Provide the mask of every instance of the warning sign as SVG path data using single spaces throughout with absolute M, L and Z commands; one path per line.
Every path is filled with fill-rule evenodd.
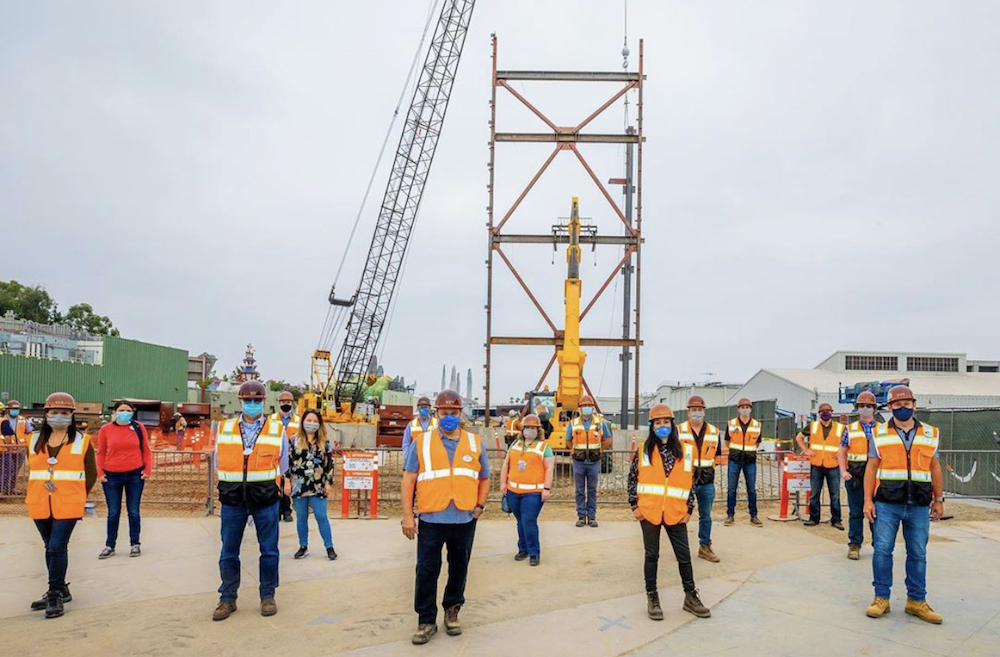
M 810 480 L 807 478 L 790 478 L 787 483 L 788 492 L 810 491 Z
M 344 491 L 359 490 L 367 491 L 376 489 L 377 473 L 379 462 L 379 454 L 374 451 L 346 451 L 344 455 L 342 474 L 342 487 Z

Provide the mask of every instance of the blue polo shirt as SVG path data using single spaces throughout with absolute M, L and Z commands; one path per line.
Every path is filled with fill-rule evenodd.
M 425 513 L 420 513 L 420 521 L 443 524 L 463 524 L 472 521 L 474 517 L 474 511 L 464 511 L 457 509 L 453 501 L 447 508 L 439 512 Z M 415 474 L 419 472 L 419 458 L 415 447 L 405 452 L 404 470 Z M 435 431 L 434 435 L 440 437 L 449 459 L 449 463 L 453 465 L 454 457 L 458 444 L 458 440 L 454 440 L 445 436 L 439 431 Z M 480 448 L 479 453 L 479 459 L 481 468 L 479 476 L 480 480 L 488 480 L 490 476 L 489 464 L 485 449 Z

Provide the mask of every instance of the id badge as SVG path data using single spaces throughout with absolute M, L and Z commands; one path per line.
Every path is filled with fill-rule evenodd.
M 47 481 L 43 483 L 45 487 L 49 492 L 55 492 L 57 488 L 53 482 L 51 481 Z
M 251 448 L 246 448 L 242 451 L 244 456 L 249 456 L 253 453 L 253 449 Z
M 523 460 L 518 462 L 518 472 L 522 472 L 526 471 L 526 461 L 523 461 Z
M 312 478 L 314 473 L 314 469 L 307 469 L 305 470 L 304 471 L 304 475 L 309 478 Z

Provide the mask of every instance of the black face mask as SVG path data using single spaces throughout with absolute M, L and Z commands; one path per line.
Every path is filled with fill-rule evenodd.
M 281 410 L 286 413 L 290 411 L 293 407 L 289 404 L 284 404 L 280 406 Z

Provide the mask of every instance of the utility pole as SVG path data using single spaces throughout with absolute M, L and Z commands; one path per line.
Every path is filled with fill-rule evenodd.
M 629 255 L 622 266 L 623 286 L 623 340 L 628 341 L 630 337 L 631 321 L 631 280 L 634 269 L 632 265 L 632 256 Z M 629 397 L 629 378 L 631 354 L 629 346 L 623 346 L 620 358 L 622 365 L 621 407 L 620 426 L 624 428 L 628 425 Z M 632 228 L 633 198 L 633 153 L 634 145 L 629 142 L 626 146 L 626 172 L 624 189 L 625 193 L 624 211 L 628 226 Z M 626 129 L 627 134 L 635 134 L 635 129 L 630 126 Z

